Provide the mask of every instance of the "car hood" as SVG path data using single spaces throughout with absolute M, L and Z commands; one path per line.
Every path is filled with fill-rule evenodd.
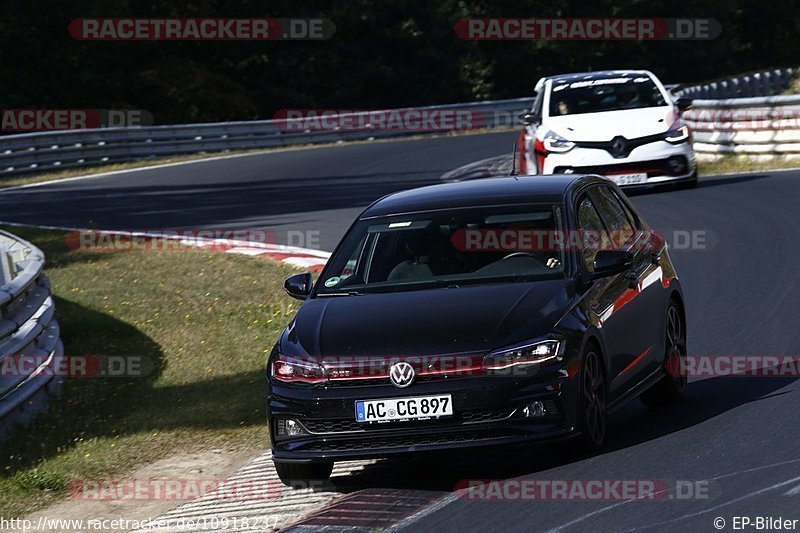
M 318 355 L 427 355 L 465 353 L 482 353 L 544 334 L 550 330 L 565 312 L 574 296 L 571 284 L 563 279 L 530 283 L 509 283 L 351 296 L 316 298 L 304 303 L 282 338 L 284 353 Z
M 621 136 L 630 139 L 652 135 L 666 132 L 676 118 L 675 112 L 671 106 L 656 107 L 562 116 L 547 118 L 547 124 L 551 130 L 571 141 L 592 141 L 599 142 L 612 140 L 615 136 Z

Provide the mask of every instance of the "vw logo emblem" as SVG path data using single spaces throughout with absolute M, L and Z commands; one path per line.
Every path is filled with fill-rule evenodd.
M 617 157 L 621 157 L 625 153 L 626 149 L 626 140 L 621 137 L 616 137 L 613 141 L 611 147 L 611 152 L 613 156 Z
M 412 366 L 406 362 L 398 362 L 391 366 L 389 374 L 390 380 L 392 384 L 399 388 L 403 388 L 407 387 L 413 383 L 415 376 L 415 372 Z

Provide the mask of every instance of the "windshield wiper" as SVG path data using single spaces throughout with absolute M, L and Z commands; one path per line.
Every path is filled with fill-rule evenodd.
M 350 291 L 336 292 L 322 293 L 318 293 L 317 297 L 325 297 L 346 296 L 359 296 L 365 294 L 355 290 L 348 290 Z

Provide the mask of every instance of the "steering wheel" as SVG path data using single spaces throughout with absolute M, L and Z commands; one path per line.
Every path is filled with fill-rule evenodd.
M 502 258 L 501 261 L 504 261 L 513 257 L 526 256 L 541 262 L 542 261 L 531 252 L 517 251 L 518 252 L 514 252 L 510 253 Z
M 510 253 L 503 257 L 500 261 L 504 261 L 516 257 L 528 257 L 543 266 L 548 266 L 545 260 L 540 257 L 535 253 L 522 251 L 519 251 Z

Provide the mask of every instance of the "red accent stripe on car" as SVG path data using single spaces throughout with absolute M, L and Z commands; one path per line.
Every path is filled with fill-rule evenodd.
M 620 373 L 621 374 L 625 373 L 636 365 L 652 350 L 652 346 L 650 346 L 630 362 Z
M 518 159 L 517 164 L 517 170 L 520 175 L 524 175 L 528 174 L 527 163 L 527 157 L 525 151 L 525 130 L 520 132 L 517 143 L 517 155 Z
M 639 293 L 639 289 L 631 289 L 629 288 L 619 297 L 614 301 L 613 308 L 613 312 L 616 312 L 629 302 Z
M 536 159 L 537 163 L 537 167 L 536 172 L 542 174 L 544 167 L 545 159 L 547 155 L 547 151 L 546 151 L 542 141 L 538 139 L 535 139 L 534 146 L 534 152 Z

